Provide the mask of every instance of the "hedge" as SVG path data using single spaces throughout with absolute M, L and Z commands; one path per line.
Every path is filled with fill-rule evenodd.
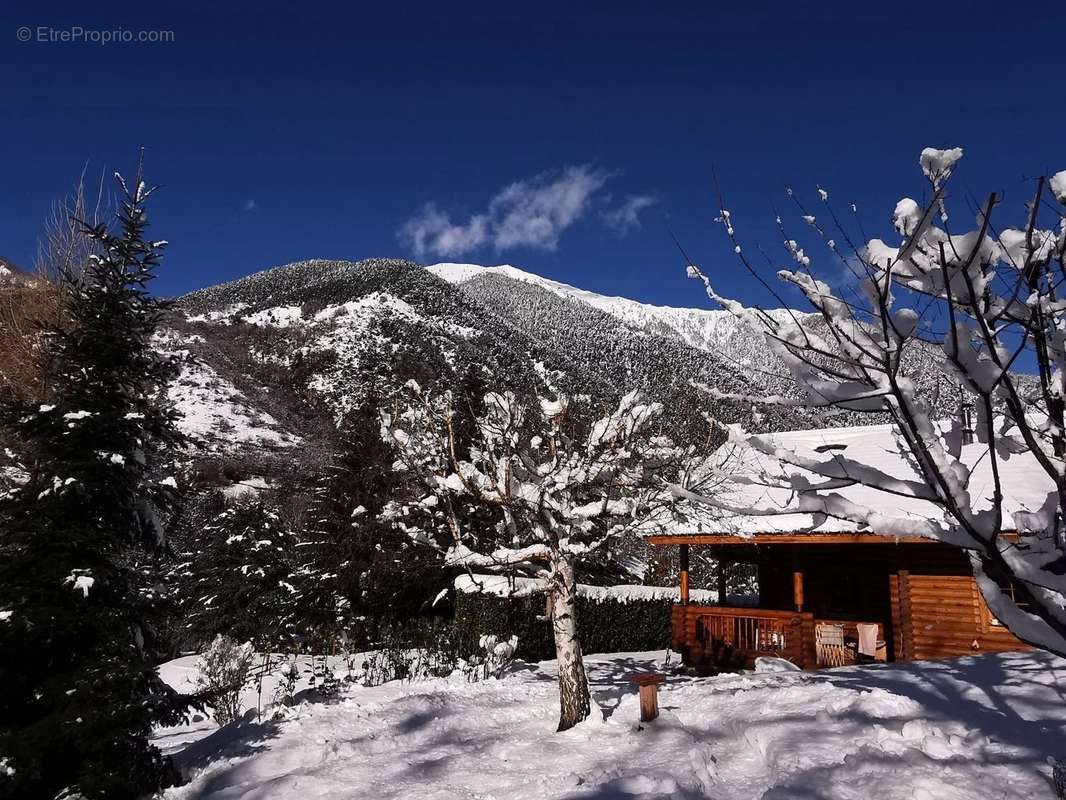
M 646 600 L 593 599 L 579 596 L 577 605 L 579 630 L 583 653 L 630 652 L 665 650 L 670 645 L 672 599 Z M 501 597 L 489 594 L 460 592 L 456 598 L 454 623 L 461 636 L 476 641 L 483 633 L 505 637 L 518 636 L 517 658 L 532 662 L 555 658 L 555 649 L 550 622 L 545 617 L 545 596 Z

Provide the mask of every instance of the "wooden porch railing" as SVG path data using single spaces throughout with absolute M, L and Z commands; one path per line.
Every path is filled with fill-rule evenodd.
M 750 668 L 757 656 L 775 656 L 791 661 L 802 668 L 815 667 L 813 615 L 809 613 L 743 608 L 731 608 L 714 606 L 678 605 L 673 608 L 673 646 L 684 653 L 687 661 L 695 665 L 712 665 L 725 669 Z
M 774 656 L 788 660 L 805 669 L 858 664 L 856 622 L 852 620 L 815 619 L 812 613 L 761 609 L 679 604 L 672 608 L 672 647 L 684 654 L 686 662 L 696 666 L 714 666 L 721 669 L 751 668 L 755 659 L 760 656 Z M 841 644 L 838 654 L 825 647 L 820 659 L 816 645 L 815 627 L 820 623 L 840 626 L 847 644 Z M 878 621 L 878 639 L 884 641 L 884 625 Z M 877 658 L 882 661 L 885 655 L 882 649 Z

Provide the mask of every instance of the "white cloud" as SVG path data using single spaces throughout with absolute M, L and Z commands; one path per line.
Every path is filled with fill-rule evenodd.
M 251 212 L 257 210 L 258 206 L 257 202 L 253 199 L 246 199 L 243 204 L 243 210 L 246 212 Z
M 438 209 L 434 203 L 427 203 L 421 212 L 402 226 L 399 232 L 400 238 L 410 244 L 419 258 L 429 253 L 437 256 L 462 255 L 475 249 L 485 243 L 488 238 L 488 218 L 484 215 L 475 215 L 464 224 L 454 224 L 448 214 Z
M 591 196 L 603 186 L 607 178 L 605 173 L 582 166 L 567 168 L 553 180 L 549 174 L 543 174 L 531 180 L 513 183 L 497 195 L 490 205 L 490 215 L 497 221 L 494 230 L 494 244 L 498 250 L 521 246 L 552 250 L 557 247 L 559 236 L 585 213 Z
M 609 175 L 586 166 L 566 167 L 560 172 L 543 173 L 531 179 L 513 183 L 496 194 L 491 200 L 485 213 L 472 215 L 465 222 L 455 223 L 448 214 L 430 202 L 421 211 L 398 230 L 399 238 L 410 245 L 419 259 L 429 254 L 436 257 L 460 256 L 487 244 L 500 251 L 523 246 L 536 249 L 555 250 L 562 234 L 586 213 L 593 195 L 601 189 Z
M 630 195 L 619 207 L 607 209 L 600 214 L 606 225 L 621 236 L 626 236 L 631 230 L 638 230 L 642 227 L 639 217 L 640 212 L 657 203 L 657 199 L 649 195 Z

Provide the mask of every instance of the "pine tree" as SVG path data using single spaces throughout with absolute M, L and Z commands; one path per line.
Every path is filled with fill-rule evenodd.
M 379 416 L 373 395 L 362 405 L 348 414 L 341 425 L 341 439 L 329 473 L 323 476 L 313 498 L 301 583 L 307 586 L 305 615 L 319 631 L 345 632 L 354 642 L 374 641 L 383 627 L 419 616 L 447 584 L 450 573 L 441 570 L 435 551 L 418 546 L 379 515 L 387 501 L 409 491 L 401 475 L 391 468 L 397 457 L 395 448 L 381 437 Z
M 236 502 L 226 507 L 201 531 L 192 544 L 191 560 L 183 569 L 181 594 L 189 640 L 204 644 L 220 633 L 242 642 L 251 640 L 259 650 L 285 649 L 296 633 L 301 633 L 300 615 L 301 599 L 295 576 L 300 556 L 297 537 L 283 525 L 277 514 L 260 498 Z
M 27 482 L 0 500 L 0 709 L 0 753 L 10 774 L 0 782 L 0 795 L 13 798 L 88 797 L 133 798 L 156 789 L 174 776 L 171 765 L 149 741 L 153 723 L 176 723 L 186 707 L 179 696 L 161 681 L 153 664 L 151 629 L 145 624 L 147 603 L 133 553 L 137 545 L 163 543 L 160 518 L 173 498 L 175 481 L 152 473 L 159 453 L 181 441 L 164 401 L 172 365 L 154 350 L 152 340 L 168 304 L 148 294 L 166 242 L 148 241 L 145 205 L 150 193 L 139 173 L 132 189 L 117 175 L 122 197 L 115 233 L 103 225 L 83 227 L 84 234 L 96 247 L 79 275 L 70 270 L 61 276 L 64 318 L 42 334 L 50 392 L 48 402 L 31 408 L 4 408 L 4 424 L 22 447 L 31 466 Z

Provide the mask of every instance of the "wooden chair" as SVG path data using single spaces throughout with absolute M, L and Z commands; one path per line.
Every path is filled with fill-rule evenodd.
M 817 665 L 830 667 L 852 665 L 857 661 L 856 653 L 852 646 L 845 642 L 843 625 L 828 623 L 818 623 L 815 628 L 815 638 L 816 660 Z

